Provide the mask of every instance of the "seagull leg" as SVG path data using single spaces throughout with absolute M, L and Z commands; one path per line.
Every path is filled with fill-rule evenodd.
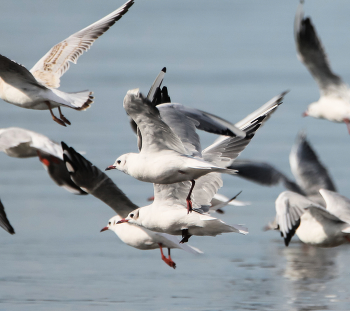
M 346 125 L 349 133 L 350 135 L 350 119 L 348 118 L 344 118 L 343 121 Z
M 187 209 L 189 215 L 189 212 L 192 212 L 192 207 L 191 196 L 193 189 L 195 185 L 195 180 L 191 180 L 192 185 L 191 186 L 189 193 L 186 199 L 187 205 Z
M 162 259 L 166 264 L 175 269 L 176 267 L 175 261 L 174 263 L 172 260 L 170 254 L 170 248 L 168 248 L 168 258 L 167 258 L 164 256 L 162 248 L 164 246 L 160 243 L 158 243 L 161 253 Z
M 188 242 L 188 240 L 192 235 L 191 236 L 188 232 L 188 229 L 182 229 L 182 241 L 181 239 L 180 244 L 182 244 L 186 242 Z
M 70 121 L 64 117 L 64 116 L 61 111 L 61 109 L 59 106 L 58 108 L 61 120 L 63 120 L 66 124 L 71 125 Z
M 66 126 L 66 124 L 64 123 L 65 122 L 59 119 L 53 114 L 50 102 L 48 101 L 44 102 L 46 103 L 50 111 L 52 117 L 54 121 L 63 126 Z

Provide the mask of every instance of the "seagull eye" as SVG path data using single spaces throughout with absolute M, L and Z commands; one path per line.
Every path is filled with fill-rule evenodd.
M 130 214 L 130 217 L 133 218 L 134 216 L 134 214 Z
M 117 163 L 120 164 L 121 162 L 121 160 L 118 160 Z
M 109 222 L 109 225 L 111 225 L 111 222 Z

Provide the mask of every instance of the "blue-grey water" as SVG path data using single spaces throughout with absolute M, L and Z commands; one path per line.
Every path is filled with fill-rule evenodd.
M 171 269 L 161 261 L 159 250 L 141 251 L 125 245 L 111 232 L 98 233 L 114 213 L 110 208 L 91 196 L 74 196 L 53 183 L 37 159 L 15 159 L 0 153 L 0 195 L 9 219 L 16 231 L 14 237 L 0 229 L 0 310 L 312 310 L 348 310 L 350 301 L 349 246 L 330 249 L 318 249 L 302 245 L 296 236 L 287 249 L 277 232 L 262 232 L 261 228 L 274 217 L 274 201 L 283 188 L 265 188 L 231 176 L 224 176 L 224 186 L 220 191 L 229 197 L 243 189 L 239 199 L 252 202 L 251 206 L 228 208 L 222 219 L 229 223 L 245 223 L 250 229 L 249 235 L 228 234 L 216 237 L 191 237 L 190 244 L 201 249 L 205 254 L 196 256 L 175 249 L 172 254 L 178 269 Z M 56 141 L 64 141 L 79 151 L 85 151 L 88 159 L 102 169 L 112 164 L 119 155 L 136 150 L 136 141 L 121 103 L 128 89 L 139 87 L 145 94 L 162 66 L 168 67 L 164 83 L 168 88 L 173 101 L 214 113 L 236 122 L 282 91 L 290 90 L 283 104 L 258 133 L 241 157 L 270 162 L 290 176 L 288 157 L 290 149 L 299 130 L 306 130 L 309 140 L 330 172 L 341 194 L 349 196 L 349 162 L 350 138 L 345 125 L 301 117 L 307 105 L 319 97 L 317 85 L 302 64 L 297 60 L 293 36 L 293 21 L 298 1 L 209 1 L 205 0 L 147 1 L 136 0 L 130 11 L 96 42 L 62 78 L 61 89 L 65 91 L 94 90 L 95 102 L 85 113 L 64 108 L 64 115 L 73 123 L 66 129 L 53 122 L 48 111 L 25 110 L 1 101 L 0 114 L 1 127 L 18 126 L 44 134 Z M 2 2 L 0 13 L 0 53 L 30 68 L 55 44 L 112 11 L 122 4 L 120 0 L 30 1 L 18 0 Z M 311 15 L 328 53 L 334 71 L 349 81 L 350 21 L 348 17 L 349 1 L 310 1 L 305 4 L 306 13 Z M 108 174 L 134 202 L 142 206 L 147 204 L 146 198 L 152 194 L 152 186 L 138 181 L 120 172 L 113 171 Z M 203 135 L 203 146 L 210 144 L 215 136 Z

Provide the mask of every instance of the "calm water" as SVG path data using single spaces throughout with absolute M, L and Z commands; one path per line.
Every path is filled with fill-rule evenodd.
M 348 266 L 350 251 L 346 246 L 333 249 L 318 249 L 306 247 L 295 239 L 287 249 L 277 232 L 262 233 L 261 228 L 274 217 L 274 201 L 283 188 L 264 188 L 229 176 L 224 178 L 225 187 L 220 191 L 229 196 L 243 189 L 240 199 L 252 202 L 251 207 L 227 208 L 223 220 L 229 223 L 245 223 L 251 232 L 248 236 L 229 234 L 213 238 L 192 237 L 190 243 L 205 252 L 198 257 L 178 250 L 172 252 L 178 269 L 172 270 L 161 261 L 159 251 L 140 251 L 124 245 L 112 232 L 98 233 L 113 214 L 112 210 L 91 196 L 75 196 L 56 186 L 49 178 L 37 159 L 19 160 L 0 154 L 0 196 L 16 233 L 13 237 L 0 229 L 0 310 L 338 310 L 348 310 L 350 278 Z M 318 89 L 310 75 L 296 57 L 292 27 L 297 1 L 159 1 L 137 1 L 123 18 L 95 43 L 63 77 L 60 89 L 67 91 L 93 90 L 96 100 L 91 108 L 81 113 L 68 109 L 63 112 L 73 125 L 65 129 L 53 122 L 48 111 L 29 111 L 1 102 L 1 127 L 17 126 L 40 132 L 57 141 L 63 141 L 86 153 L 86 157 L 100 168 L 112 164 L 118 155 L 137 149 L 135 138 L 129 128 L 122 101 L 127 90 L 137 87 L 146 92 L 161 68 L 167 65 L 168 72 L 164 81 L 173 101 L 218 114 L 234 122 L 239 120 L 278 93 L 290 88 L 283 105 L 258 133 L 242 157 L 272 162 L 290 176 L 288 156 L 298 130 L 305 129 L 312 144 L 332 174 L 340 193 L 349 196 L 349 136 L 344 125 L 300 117 L 307 104 L 318 99 Z M 73 1 L 14 1 L 3 4 L 0 14 L 1 53 L 30 68 L 55 44 L 117 8 L 123 1 Z M 306 2 L 306 13 L 311 15 L 328 53 L 334 70 L 350 82 L 348 59 L 350 43 L 348 14 L 350 7 L 349 1 L 319 1 Z M 110 172 L 110 176 L 135 203 L 145 206 L 147 197 L 152 194 L 152 186 L 137 181 L 119 172 Z M 215 137 L 205 134 L 202 145 L 207 146 Z

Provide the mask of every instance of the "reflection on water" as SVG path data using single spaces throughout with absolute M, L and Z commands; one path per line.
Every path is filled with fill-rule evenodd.
M 287 259 L 287 263 L 284 276 L 292 280 L 296 280 L 315 281 L 314 279 L 322 281 L 322 282 L 327 281 L 337 276 L 337 269 L 335 261 L 338 252 L 336 248 L 329 249 L 319 248 L 304 244 L 299 243 L 287 248 L 282 251 L 283 255 Z
M 282 254 L 287 260 L 283 276 L 292 281 L 288 287 L 289 302 L 292 306 L 292 310 L 333 310 L 332 304 L 337 301 L 337 295 L 329 292 L 331 287 L 330 282 L 338 277 L 338 268 L 337 263 L 338 249 L 334 248 L 319 248 L 300 243 L 295 243 L 282 250 Z

